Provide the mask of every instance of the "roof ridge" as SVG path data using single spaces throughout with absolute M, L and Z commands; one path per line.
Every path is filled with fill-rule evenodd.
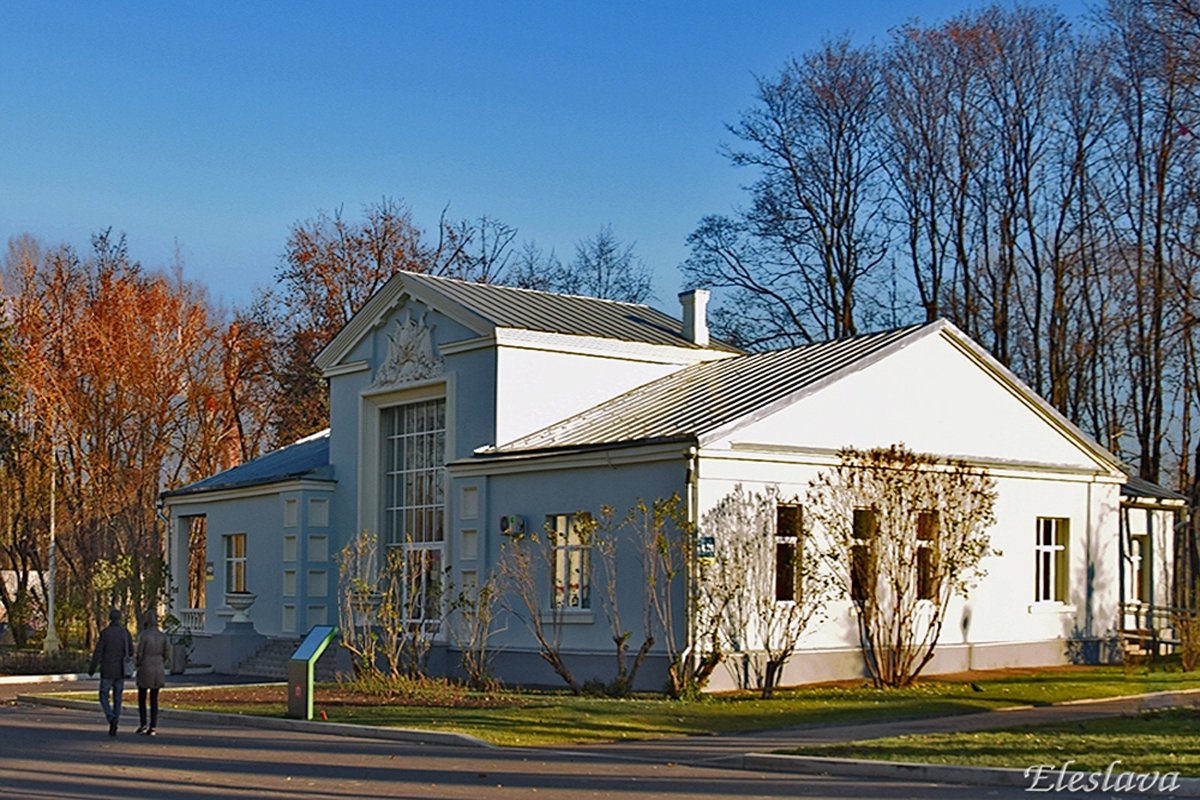
M 590 295 L 531 288 L 491 282 L 474 281 L 461 278 L 406 270 L 397 270 L 398 273 L 460 284 L 465 286 L 489 288 L 563 298 L 579 299 L 624 306 L 630 306 L 654 310 L 660 313 L 666 313 L 646 303 L 618 300 Z

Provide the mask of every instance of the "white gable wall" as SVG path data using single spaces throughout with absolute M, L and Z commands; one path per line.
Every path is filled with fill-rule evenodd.
M 1102 467 L 1048 422 L 1026 400 L 972 360 L 943 334 L 925 336 L 883 358 L 808 394 L 791 405 L 750 422 L 723 437 L 724 443 L 765 443 L 834 450 L 849 446 L 862 449 L 902 442 L 911 450 L 987 460 L 1069 466 L 1092 471 Z
M 496 415 L 496 444 L 503 444 L 544 428 L 625 392 L 701 360 L 731 355 L 723 352 L 628 344 L 606 340 L 503 331 L 497 352 Z

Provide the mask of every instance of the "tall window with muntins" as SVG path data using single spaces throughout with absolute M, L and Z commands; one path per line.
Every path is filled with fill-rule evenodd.
M 936 600 L 939 594 L 938 563 L 937 543 L 940 523 L 940 516 L 938 511 L 925 511 L 917 513 L 916 565 L 916 587 L 918 600 Z
M 874 594 L 874 586 L 876 578 L 873 560 L 874 541 L 878 531 L 878 511 L 874 509 L 860 508 L 853 511 L 853 543 L 850 549 L 850 591 L 852 600 L 861 603 L 870 601 Z
M 1132 599 L 1144 603 L 1151 603 L 1152 595 L 1150 545 L 1149 535 L 1143 534 L 1134 534 L 1130 537 L 1130 556 L 1132 585 L 1131 590 Z
M 230 593 L 247 592 L 246 574 L 247 570 L 246 534 L 232 534 L 224 536 L 225 550 L 225 590 Z
M 548 534 L 552 537 L 554 575 L 551 591 L 551 606 L 557 609 L 590 609 L 590 543 L 587 539 L 588 517 L 584 514 L 559 514 L 548 516 L 546 526 Z
M 1035 602 L 1066 602 L 1068 598 L 1069 576 L 1069 520 L 1061 518 L 1038 518 L 1037 523 L 1034 553 L 1035 559 Z
M 384 447 L 384 505 L 383 538 L 388 546 L 399 550 L 398 567 L 403 570 L 404 607 L 414 622 L 435 621 L 441 617 L 440 586 L 444 544 L 446 403 L 443 398 L 390 407 L 382 411 Z
M 801 589 L 800 582 L 801 532 L 802 514 L 800 505 L 780 503 L 776 509 L 775 542 L 775 576 L 774 599 L 778 602 L 793 602 L 799 599 Z

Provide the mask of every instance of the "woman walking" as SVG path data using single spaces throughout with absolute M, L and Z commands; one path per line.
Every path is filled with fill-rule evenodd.
M 135 733 L 156 736 L 159 691 L 165 684 L 166 663 L 169 657 L 169 643 L 167 637 L 157 626 L 156 612 L 152 610 L 145 615 L 142 628 L 139 633 L 136 650 L 138 698 L 140 725 Z M 147 724 L 147 697 L 148 693 L 150 702 L 149 724 Z

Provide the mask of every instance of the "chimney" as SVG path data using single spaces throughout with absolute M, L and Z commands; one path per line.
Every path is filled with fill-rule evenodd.
M 679 298 L 683 311 L 682 333 L 683 338 L 702 347 L 707 347 L 709 343 L 709 331 L 706 318 L 706 307 L 711 293 L 705 289 L 692 289 L 679 294 Z

